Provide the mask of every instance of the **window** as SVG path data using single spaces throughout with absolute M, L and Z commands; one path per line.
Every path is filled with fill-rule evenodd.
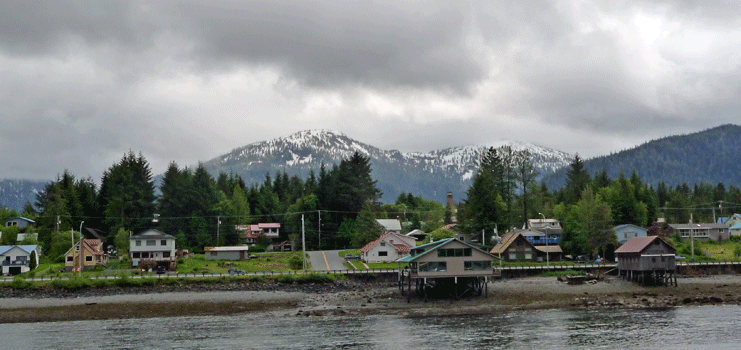
M 93 260 L 92 258 L 94 257 L 90 256 L 86 256 L 85 259 L 87 262 L 91 262 Z
M 163 246 L 167 245 L 167 241 L 165 240 L 161 240 L 161 245 Z
M 213 251 L 211 251 L 210 254 L 212 256 L 217 256 L 218 255 L 217 252 Z
M 147 246 L 156 246 L 156 240 L 147 240 L 146 243 Z
M 464 264 L 464 270 L 469 271 L 483 271 L 492 269 L 492 262 L 490 261 L 465 261 Z
M 168 258 L 170 257 L 170 253 L 169 251 L 165 251 L 164 253 L 163 251 L 163 256 L 164 258 Z
M 138 259 L 139 257 L 140 259 L 140 252 L 133 252 L 132 254 L 132 258 Z
M 448 249 L 439 249 L 438 252 L 438 257 L 464 257 L 471 256 L 472 252 L 471 248 L 452 248 Z
M 136 240 L 135 246 L 141 246 L 141 241 L 140 240 Z
M 388 252 L 386 251 L 379 251 L 378 254 L 379 257 L 383 256 L 385 256 L 383 257 L 388 256 Z
M 516 253 L 510 253 L 509 255 L 509 259 L 512 260 L 517 260 L 517 256 Z
M 74 257 L 72 256 L 68 256 L 67 258 L 67 262 L 72 262 L 74 261 Z
M 420 264 L 419 262 L 419 267 L 418 271 L 423 272 L 442 272 L 446 271 L 446 262 L 421 262 Z
M 385 241 L 381 241 L 380 244 L 381 246 L 385 246 L 386 244 L 386 242 Z
M 531 260 L 532 258 L 532 254 L 528 253 L 525 253 L 524 256 L 525 260 Z

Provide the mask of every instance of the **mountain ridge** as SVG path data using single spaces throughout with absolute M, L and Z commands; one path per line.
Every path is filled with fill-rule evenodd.
M 285 171 L 289 175 L 307 176 L 311 170 L 317 171 L 322 163 L 328 166 L 350 157 L 355 150 L 370 158 L 373 169 L 372 175 L 378 182 L 378 186 L 384 194 L 383 202 L 391 202 L 402 192 L 410 192 L 427 199 L 444 201 L 445 192 L 450 191 L 459 194 L 464 193 L 477 168 L 477 164 L 483 149 L 508 145 L 516 150 L 527 149 L 531 152 L 536 168 L 543 173 L 550 173 L 567 164 L 573 157 L 567 153 L 523 142 L 513 141 L 501 141 L 489 143 L 483 146 L 471 145 L 453 147 L 427 152 L 401 152 L 397 150 L 385 150 L 353 139 L 342 133 L 323 129 L 301 131 L 270 140 L 256 142 L 236 148 L 229 152 L 202 163 L 213 176 L 221 172 L 240 174 L 247 183 L 255 183 L 263 179 L 266 173 L 273 174 L 277 171 Z
M 692 133 L 669 136 L 649 141 L 626 150 L 584 160 L 584 167 L 592 177 L 597 172 L 605 170 L 611 179 L 615 179 L 622 173 L 628 178 L 634 170 L 643 182 L 655 186 L 660 182 L 674 186 L 685 183 L 689 184 L 702 183 L 737 185 L 741 182 L 741 125 L 725 124 Z M 549 188 L 559 188 L 565 183 L 567 169 L 563 168 L 543 178 Z

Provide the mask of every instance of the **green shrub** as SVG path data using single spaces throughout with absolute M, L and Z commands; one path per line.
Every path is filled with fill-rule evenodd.
M 303 261 L 300 256 L 296 255 L 292 255 L 289 260 L 289 264 L 291 268 L 292 269 L 297 270 L 302 268 L 303 266 Z
M 266 250 L 264 246 L 258 245 L 253 245 L 255 246 L 250 246 L 249 250 L 251 254 L 252 253 L 265 252 Z
M 12 282 L 11 281 L 11 286 L 15 289 L 22 289 L 20 290 L 32 288 L 33 282 L 29 281 L 27 281 L 19 276 L 15 276 Z

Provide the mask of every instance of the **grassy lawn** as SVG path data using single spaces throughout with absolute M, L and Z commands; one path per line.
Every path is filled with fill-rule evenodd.
M 178 273 L 227 273 L 229 268 L 235 268 L 243 270 L 247 272 L 274 272 L 302 270 L 302 265 L 301 252 L 270 252 L 268 253 L 255 253 L 257 257 L 249 260 L 241 261 L 206 261 L 203 254 L 193 254 L 189 258 L 180 260 L 177 270 Z
M 230 267 L 238 268 L 247 272 L 273 272 L 302 270 L 301 252 L 271 252 L 267 253 L 256 253 L 257 258 L 244 261 L 206 261 L 203 254 L 192 254 L 190 258 L 180 259 L 177 269 L 177 273 L 227 273 Z M 107 266 L 101 266 L 81 272 L 83 277 L 116 275 L 123 273 L 132 274 L 149 274 L 148 272 L 132 271 L 128 260 L 111 260 Z M 31 272 L 23 274 L 22 277 L 57 277 L 76 276 L 78 273 L 66 272 L 60 272 L 59 269 L 64 267 L 64 263 L 43 263 Z
M 338 255 L 343 258 L 347 254 L 353 254 L 359 256 L 360 256 L 360 250 L 358 249 L 354 249 L 356 250 L 344 250 L 339 252 Z
M 399 266 L 399 264 L 395 262 L 392 262 L 388 263 L 367 263 L 368 267 L 371 269 L 397 269 Z M 408 265 L 408 263 L 402 263 L 401 266 L 402 269 Z
M 695 261 L 736 261 L 740 260 L 735 255 L 735 251 L 737 247 L 741 247 L 741 242 L 733 240 L 727 240 L 719 242 L 711 241 L 701 241 L 695 240 L 694 244 L 695 248 Z M 691 241 L 688 239 L 684 239 L 678 242 L 674 241 L 674 245 L 677 250 L 677 254 L 690 258 L 691 256 Z M 702 253 L 702 249 L 713 255 L 709 257 Z

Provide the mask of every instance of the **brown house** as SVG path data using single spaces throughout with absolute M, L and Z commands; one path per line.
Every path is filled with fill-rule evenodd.
M 676 266 L 676 249 L 670 245 L 658 236 L 649 236 L 645 237 L 633 237 L 615 251 L 618 262 L 618 274 L 631 280 L 643 283 L 654 282 L 661 282 L 661 284 L 672 283 L 672 279 Z M 676 286 L 676 277 L 673 282 Z
M 545 261 L 548 259 L 552 261 L 557 261 L 561 259 L 562 251 L 559 245 L 539 246 L 535 246 L 519 232 L 503 234 L 501 242 L 496 245 L 489 253 L 505 261 Z

